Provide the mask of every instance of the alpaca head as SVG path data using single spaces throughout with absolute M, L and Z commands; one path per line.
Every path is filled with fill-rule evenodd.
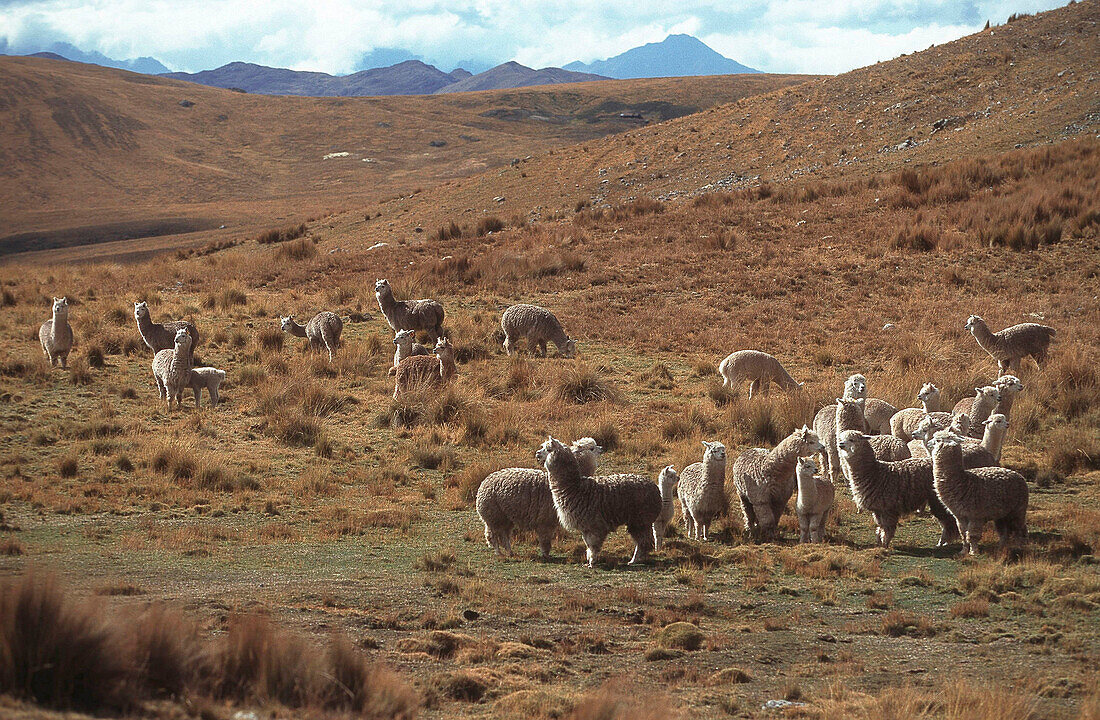
M 284 332 L 290 332 L 295 325 L 294 317 L 293 315 L 289 315 L 281 318 L 281 327 Z
M 539 463 L 545 466 L 550 457 L 553 452 L 568 450 L 562 443 L 549 435 L 548 438 L 536 451 L 535 456 Z
M 818 466 L 815 460 L 811 457 L 799 457 L 796 470 L 798 479 L 808 479 L 813 477 L 818 471 Z
M 844 396 L 850 398 L 867 398 L 867 379 L 861 374 L 854 374 L 848 378 L 845 384 Z
M 400 330 L 396 333 L 393 341 L 394 345 L 398 346 L 411 345 L 415 338 L 415 331 L 406 329 L 404 330 Z
M 149 316 L 149 311 L 147 303 L 144 301 L 134 303 L 134 313 L 135 319 L 140 320 Z
M 1002 397 L 1006 394 L 1015 394 L 1023 391 L 1024 387 L 1019 378 L 1013 375 L 1004 375 L 994 380 L 994 385 L 1000 389 Z
M 854 430 L 848 430 L 839 434 L 837 438 L 837 444 L 840 455 L 850 458 L 855 454 L 861 445 L 866 444 L 866 438 L 861 432 Z
M 923 385 L 917 396 L 917 400 L 924 403 L 928 403 L 940 395 L 940 391 L 933 383 L 929 382 Z
M 58 314 L 63 315 L 67 313 L 68 305 L 67 297 L 55 298 L 54 296 L 53 301 L 52 310 L 54 314 Z
M 846 397 L 842 398 L 836 398 L 837 405 L 842 405 L 851 408 L 858 408 L 861 413 L 864 409 L 865 405 L 865 398 L 861 397 L 851 398 L 853 397 Z
M 392 293 L 389 283 L 387 279 L 376 279 L 375 290 L 376 294 L 381 294 Z
M 980 323 L 984 323 L 984 320 L 980 316 L 976 315 L 970 315 L 965 325 L 965 329 L 969 331 L 973 332 L 975 327 Z
M 988 428 L 992 428 L 1001 431 L 1007 430 L 1009 423 L 1007 417 L 1001 413 L 994 413 L 987 420 L 983 421 L 983 425 Z
M 825 449 L 818 435 L 805 424 L 803 427 L 795 430 L 793 434 L 800 443 L 802 448 L 798 455 L 809 455 L 820 452 Z
M 563 358 L 571 358 L 575 355 L 576 347 L 576 341 L 568 336 L 564 344 L 559 350 Z
M 449 339 L 444 337 L 439 337 L 433 351 L 441 360 L 448 361 L 453 360 L 453 347 Z
M 181 328 L 177 330 L 174 339 L 175 345 L 179 347 L 185 347 L 191 344 L 191 338 L 186 328 Z
M 720 442 L 715 442 L 701 441 L 704 448 L 703 462 L 706 463 L 711 461 L 716 462 L 725 462 L 727 457 L 726 447 Z
M 658 478 L 658 483 L 659 487 L 666 491 L 669 490 L 677 484 L 679 480 L 679 476 L 673 465 L 669 465 L 664 468 L 661 471 Z
M 573 442 L 571 448 L 575 452 L 589 452 L 598 456 L 603 454 L 604 450 L 602 446 L 598 445 L 594 438 L 588 437 L 583 437 Z
M 947 428 L 937 428 L 939 431 L 945 429 L 959 435 L 968 435 L 971 423 L 970 416 L 966 413 L 959 413 L 951 418 L 950 422 Z
M 961 451 L 961 447 L 962 439 L 957 435 L 949 430 L 942 430 L 935 433 L 929 443 L 929 450 L 934 460 L 938 459 L 948 452 L 957 449 Z
M 976 403 L 981 401 L 984 396 L 986 402 L 994 404 L 1001 401 L 1001 393 L 998 387 L 990 385 L 978 388 L 975 388 L 976 396 Z

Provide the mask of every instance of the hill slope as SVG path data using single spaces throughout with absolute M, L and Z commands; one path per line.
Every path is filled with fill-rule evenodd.
M 70 230 L 66 242 L 103 240 L 104 224 L 123 223 L 191 219 L 201 227 L 228 225 L 228 234 L 372 201 L 508 163 L 514 158 L 636 127 L 639 121 L 618 118 L 620 107 L 657 119 L 680 116 L 721 102 L 803 80 L 798 76 L 769 76 L 731 82 L 725 79 L 620 81 L 537 89 L 415 97 L 363 98 L 313 98 L 252 95 L 79 64 L 34 58 L 0 57 L 0 123 L 9 130 L 0 136 L 0 170 L 6 190 L 0 198 L 0 236 Z M 110 236 L 142 237 L 140 225 L 109 232 Z
M 446 86 L 436 91 L 440 93 L 450 93 L 547 85 L 605 80 L 603 76 L 580 72 L 572 72 L 559 68 L 545 68 L 537 70 L 527 67 L 516 62 L 511 61 Z
M 654 77 L 710 75 L 719 75 L 761 72 L 719 54 L 697 38 L 684 34 L 670 35 L 663 41 L 634 48 L 613 57 L 588 63 L 574 62 L 563 66 L 568 70 L 593 73 L 619 79 Z

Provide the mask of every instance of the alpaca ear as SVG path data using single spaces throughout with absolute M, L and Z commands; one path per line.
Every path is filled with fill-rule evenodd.
M 597 454 L 603 454 L 605 449 L 601 446 L 597 445 L 594 449 Z
M 836 398 L 836 402 L 838 405 L 842 403 L 842 399 L 840 398 Z

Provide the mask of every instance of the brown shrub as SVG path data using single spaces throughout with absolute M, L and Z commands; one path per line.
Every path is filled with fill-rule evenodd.
M 307 229 L 306 224 L 302 224 L 289 226 L 279 229 L 272 229 L 260 234 L 256 239 L 257 243 L 264 244 L 282 243 L 300 238 L 306 233 Z
M 315 257 L 317 253 L 316 244 L 311 238 L 303 237 L 282 246 L 276 251 L 276 258 L 297 261 L 307 260 Z

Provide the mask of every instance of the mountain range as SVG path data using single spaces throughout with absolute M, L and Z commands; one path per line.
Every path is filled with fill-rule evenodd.
M 401 49 L 388 49 L 384 52 L 365 54 L 364 60 L 384 61 L 407 58 L 388 66 L 365 69 L 348 75 L 331 75 L 326 73 L 275 68 L 246 62 L 233 62 L 215 69 L 193 73 L 173 72 L 153 58 L 115 60 L 97 52 L 85 52 L 67 43 L 55 43 L 36 56 L 95 64 L 257 94 L 280 95 L 337 96 L 418 95 L 512 88 L 613 79 L 735 74 L 760 72 L 721 55 L 690 35 L 671 35 L 663 41 L 635 48 L 614 57 L 589 63 L 573 62 L 563 68 L 551 67 L 535 69 L 510 61 L 474 74 L 460 67 L 446 72 Z M 0 54 L 7 50 L 6 45 L 0 44 Z

